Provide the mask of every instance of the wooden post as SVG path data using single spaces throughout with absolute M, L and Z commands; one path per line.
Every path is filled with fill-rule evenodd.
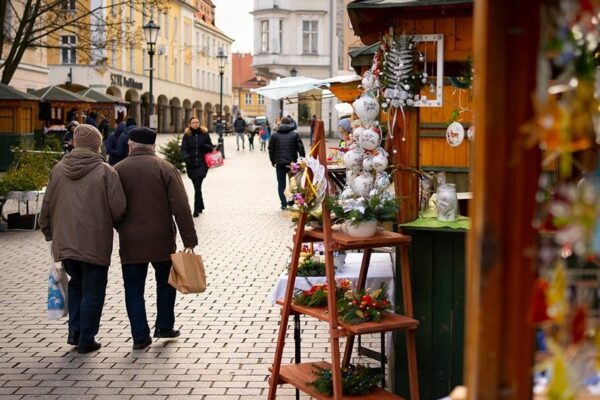
M 532 397 L 533 327 L 527 321 L 527 312 L 533 284 L 533 260 L 531 254 L 535 241 L 535 233 L 531 225 L 535 204 L 535 195 L 540 168 L 539 149 L 523 149 L 519 127 L 533 117 L 531 98 L 535 85 L 540 23 L 540 0 L 525 2 L 514 0 L 499 1 L 482 0 L 475 3 L 474 38 L 475 88 L 474 100 L 476 131 L 473 166 L 471 170 L 473 198 L 470 208 L 472 220 L 467 246 L 467 291 L 465 365 L 465 379 L 469 399 L 527 399 Z
M 386 150 L 389 154 L 391 163 L 402 168 L 419 169 L 419 112 L 417 108 L 404 107 L 404 117 L 402 113 L 399 109 L 395 116 L 395 127 L 392 139 L 388 133 L 388 140 L 386 144 Z M 419 177 L 416 173 L 405 170 L 399 170 L 394 174 L 393 179 L 396 196 L 401 197 L 400 209 L 398 215 L 398 223 L 404 223 L 413 221 L 418 218 Z M 387 116 L 393 118 L 393 113 Z

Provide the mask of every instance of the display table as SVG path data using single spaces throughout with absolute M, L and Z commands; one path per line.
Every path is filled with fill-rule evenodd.
M 465 296 L 465 237 L 471 221 L 465 217 L 461 217 L 455 222 L 440 222 L 435 218 L 420 218 L 412 222 L 401 225 L 401 231 L 413 237 L 410 249 L 411 276 L 414 316 L 420 323 L 416 333 L 419 384 L 421 399 L 438 399 L 446 396 L 451 389 L 463 383 L 464 324 Z M 409 389 L 405 362 L 391 363 L 394 392 L 408 399 Z M 395 335 L 394 353 L 398 360 L 404 360 L 406 356 L 405 343 L 402 331 Z M 401 293 L 401 284 L 397 281 L 396 294 L 398 298 Z
M 8 226 L 9 230 L 20 230 L 33 231 L 37 229 L 38 225 L 38 219 L 41 206 L 40 203 L 45 193 L 45 189 L 37 191 L 17 191 L 9 192 L 6 197 L 6 203 L 11 200 L 16 201 L 18 205 L 18 211 L 19 212 L 7 215 Z M 21 207 L 22 203 L 25 203 L 25 214 L 21 214 Z M 33 215 L 32 213 L 31 215 L 30 202 L 34 203 Z M 4 220 L 4 215 L 0 216 Z
M 388 289 L 388 296 L 390 301 L 394 302 L 394 273 L 391 254 L 387 253 L 372 253 L 365 287 L 374 289 L 385 283 Z M 350 279 L 353 283 L 358 279 L 363 253 L 347 253 L 343 266 L 337 269 L 335 275 L 337 279 Z M 269 296 L 269 300 L 272 304 L 276 304 L 276 300 L 284 298 L 287 282 L 287 273 L 283 273 L 279 278 L 275 286 Z M 323 284 L 327 281 L 324 275 L 317 277 L 297 277 L 295 288 L 301 290 L 308 290 L 313 286 L 319 284 Z

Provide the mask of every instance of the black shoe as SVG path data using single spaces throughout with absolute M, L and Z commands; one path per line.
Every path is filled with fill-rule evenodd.
M 180 332 L 179 330 L 169 329 L 162 329 L 156 328 L 154 332 L 154 338 L 174 338 L 180 336 Z
M 293 206 L 294 204 L 294 202 L 295 201 L 291 200 L 287 202 L 288 207 L 289 206 Z
M 199 213 L 198 212 L 194 212 L 193 215 L 194 218 L 199 217 Z
M 281 210 L 286 210 L 287 208 L 287 206 L 286 205 L 282 205 L 281 208 Z
M 79 342 L 79 332 L 71 332 L 69 334 L 68 333 L 67 344 L 75 346 L 78 346 Z
M 101 347 L 101 343 L 94 340 L 93 344 L 82 346 L 80 345 L 78 348 L 78 353 L 81 354 L 85 354 L 93 352 L 99 350 Z
M 133 349 L 138 350 L 143 349 L 147 347 L 151 344 L 152 344 L 152 339 L 151 337 L 147 337 L 146 339 L 140 342 L 135 342 L 134 340 Z

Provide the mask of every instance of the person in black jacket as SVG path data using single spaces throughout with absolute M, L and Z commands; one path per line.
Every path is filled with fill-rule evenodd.
M 300 157 L 305 157 L 305 150 L 299 134 L 295 130 L 289 118 L 285 117 L 282 120 L 277 130 L 270 138 L 268 148 L 271 164 L 276 168 L 276 172 L 278 184 L 278 193 L 281 204 L 281 210 L 287 209 L 288 203 L 284 193 L 287 182 L 287 175 L 290 163 L 295 162 Z
M 202 194 L 202 183 L 208 172 L 208 167 L 204 158 L 205 154 L 212 152 L 214 147 L 209 136 L 208 131 L 205 127 L 201 127 L 199 121 L 196 117 L 192 117 L 189 121 L 189 126 L 185 131 L 181 146 L 181 153 L 186 165 L 188 176 L 193 182 L 195 191 L 193 216 L 198 217 L 203 211 L 205 207 Z

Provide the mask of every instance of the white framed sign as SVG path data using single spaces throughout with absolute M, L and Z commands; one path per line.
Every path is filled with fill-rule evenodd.
M 427 59 L 425 59 L 425 72 L 428 73 L 428 82 L 423 85 L 421 89 L 421 99 L 414 102 L 413 107 L 441 107 L 443 99 L 443 88 L 444 76 L 443 72 L 444 60 L 444 42 L 442 34 L 430 34 L 426 35 L 411 35 L 415 43 L 420 49 L 422 53 L 427 57 L 431 54 L 435 54 L 435 64 L 431 62 L 431 66 L 429 69 Z
M 149 128 L 156 130 L 158 127 L 158 116 L 157 114 L 153 114 L 149 116 Z

